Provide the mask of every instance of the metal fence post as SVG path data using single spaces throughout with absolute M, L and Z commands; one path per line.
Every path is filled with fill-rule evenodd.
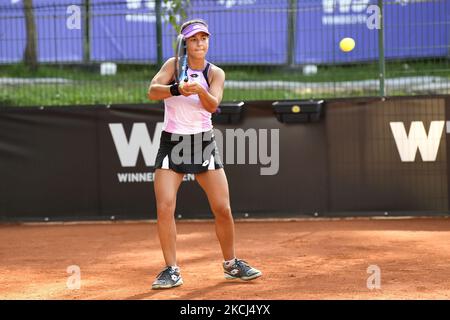
M 83 36 L 82 34 L 83 40 L 83 62 L 87 64 L 90 60 L 90 35 L 89 37 L 90 30 L 90 0 L 84 0 L 83 3 L 83 11 L 84 21 Z
M 288 17 L 288 35 L 287 62 L 289 67 L 291 67 L 295 65 L 295 55 L 296 29 L 296 20 L 297 4 L 297 0 L 289 0 Z
M 385 77 L 386 73 L 385 66 L 385 52 L 384 43 L 385 45 L 384 38 L 384 11 L 383 2 L 382 0 L 378 0 L 378 4 L 380 11 L 380 27 L 378 31 L 379 53 L 379 95 L 384 98 L 386 94 L 385 89 Z
M 156 0 L 155 3 L 156 26 L 156 36 L 157 56 L 157 65 L 159 69 L 162 66 L 163 62 L 162 41 L 162 15 L 161 17 L 162 9 L 161 11 L 162 0 Z

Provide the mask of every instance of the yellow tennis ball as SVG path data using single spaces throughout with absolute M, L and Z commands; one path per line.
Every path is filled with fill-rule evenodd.
M 345 52 L 349 52 L 353 50 L 355 46 L 355 42 L 354 39 L 350 38 L 343 38 L 340 42 L 340 49 Z

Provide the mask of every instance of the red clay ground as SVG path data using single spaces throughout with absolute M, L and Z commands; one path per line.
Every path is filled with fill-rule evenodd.
M 163 265 L 155 224 L 146 222 L 130 223 L 31 225 L 0 225 L 0 299 L 283 299 L 450 299 L 450 220 L 443 218 L 422 219 L 356 220 L 309 220 L 290 222 L 236 222 L 238 256 L 247 260 L 263 272 L 264 276 L 251 282 L 224 279 L 221 269 L 222 258 L 212 222 L 178 222 L 178 257 L 185 285 L 174 289 L 161 291 L 150 291 L 151 283 Z M 66 285 L 69 275 L 66 270 L 69 265 L 78 265 L 81 269 L 81 289 L 69 290 Z M 368 290 L 367 285 L 369 265 L 377 265 L 381 271 L 381 289 Z

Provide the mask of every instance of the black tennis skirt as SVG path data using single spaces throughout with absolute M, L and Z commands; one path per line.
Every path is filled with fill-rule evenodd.
M 213 130 L 210 131 L 188 135 L 175 134 L 164 131 L 162 131 L 159 148 L 155 164 L 155 169 L 170 169 L 178 173 L 192 173 L 194 174 L 223 168 L 223 164 L 221 160 L 215 139 Z

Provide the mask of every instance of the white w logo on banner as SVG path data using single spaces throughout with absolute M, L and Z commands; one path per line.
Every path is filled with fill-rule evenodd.
M 158 122 L 155 128 L 154 136 L 152 142 L 145 123 L 134 123 L 132 129 L 128 142 L 122 123 L 110 123 L 109 126 L 112 137 L 121 163 L 122 167 L 135 167 L 137 162 L 138 157 L 141 150 L 146 164 L 148 166 L 154 166 L 159 146 L 163 123 Z
M 419 121 L 412 121 L 408 135 L 406 132 L 403 122 L 390 122 L 390 125 L 400 156 L 402 162 L 414 162 L 418 148 L 423 161 L 436 161 L 438 151 L 445 122 L 443 121 L 433 121 L 432 120 L 428 136 L 424 127 L 423 122 Z

